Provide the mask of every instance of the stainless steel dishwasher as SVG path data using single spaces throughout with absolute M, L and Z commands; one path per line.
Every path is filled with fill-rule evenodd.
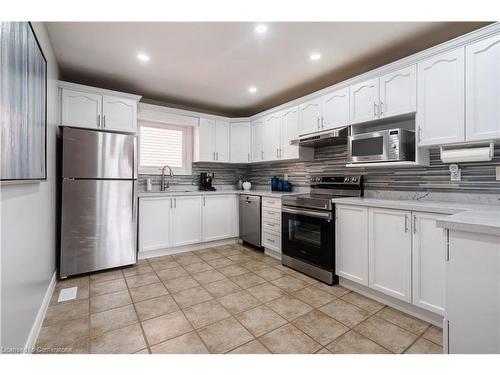
M 240 239 L 252 245 L 260 247 L 261 245 L 261 197 L 253 195 L 240 195 L 239 200 L 239 229 Z

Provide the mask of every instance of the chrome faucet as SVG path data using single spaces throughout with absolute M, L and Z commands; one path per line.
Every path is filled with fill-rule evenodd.
M 161 176 L 160 187 L 160 191 L 164 192 L 165 191 L 169 188 L 169 181 L 165 181 L 165 168 L 168 168 L 169 170 L 169 176 L 173 178 L 174 174 L 171 167 L 167 165 L 166 165 L 161 168 L 162 173 Z

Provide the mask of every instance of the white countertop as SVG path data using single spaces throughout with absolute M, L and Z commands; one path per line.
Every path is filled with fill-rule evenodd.
M 192 191 L 186 191 L 148 192 L 139 192 L 138 195 L 139 198 L 148 197 L 161 197 L 184 196 L 211 195 L 220 195 L 235 194 L 256 195 L 260 196 L 280 198 L 286 195 L 296 195 L 304 192 L 278 192 L 266 190 L 252 190 L 248 191 L 240 190 L 226 190 L 208 191 L 194 190 Z
M 337 198 L 332 201 L 338 204 L 343 204 L 373 207 L 386 208 L 437 213 L 450 214 L 437 221 L 437 226 L 442 228 L 449 229 L 467 231 L 478 233 L 496 235 L 500 236 L 500 205 L 487 205 L 471 204 L 452 202 L 413 200 L 395 200 L 371 198 Z

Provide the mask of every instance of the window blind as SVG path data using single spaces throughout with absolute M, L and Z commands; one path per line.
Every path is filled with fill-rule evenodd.
M 183 143 L 184 132 L 182 129 L 165 127 L 156 127 L 140 125 L 140 166 L 145 167 L 160 167 L 166 165 L 181 168 L 183 167 Z

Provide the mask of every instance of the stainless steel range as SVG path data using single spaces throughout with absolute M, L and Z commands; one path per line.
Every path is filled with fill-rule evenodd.
M 314 175 L 310 177 L 311 189 L 310 194 L 287 196 L 282 197 L 282 264 L 329 284 L 338 283 L 338 278 L 335 274 L 335 226 L 333 198 L 344 197 L 358 197 L 363 195 L 362 176 L 342 176 Z

